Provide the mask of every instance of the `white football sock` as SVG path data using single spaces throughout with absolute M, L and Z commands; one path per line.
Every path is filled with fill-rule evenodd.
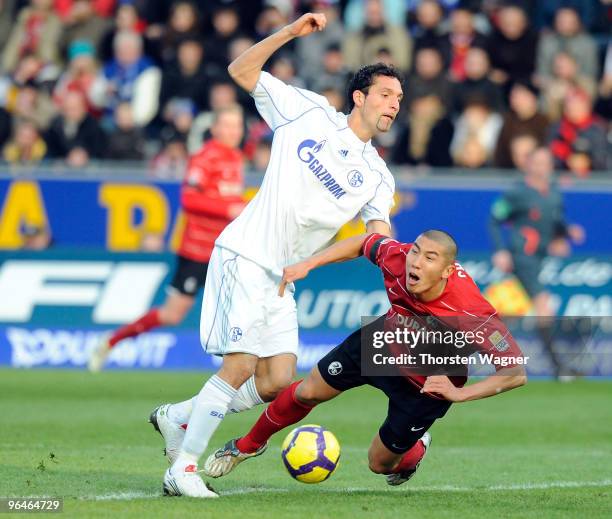
M 168 418 L 172 421 L 178 424 L 187 424 L 188 422 L 197 398 L 197 394 L 196 396 L 184 401 L 170 405 L 167 412 Z
M 207 448 L 210 439 L 226 414 L 230 403 L 238 391 L 216 375 L 213 375 L 205 384 L 196 399 L 179 456 L 174 464 L 180 469 L 189 464 L 197 462 Z
M 257 391 L 255 381 L 255 376 L 253 375 L 239 388 L 234 398 L 231 402 L 229 406 L 228 412 L 237 413 L 248 410 L 256 406 L 264 403 Z M 180 402 L 171 405 L 168 410 L 168 418 L 172 421 L 178 424 L 187 424 L 191 415 L 197 396 L 190 399 Z
M 230 404 L 228 411 L 232 413 L 238 413 L 247 410 L 264 403 L 257 391 L 255 383 L 255 377 L 253 374 L 238 390 L 236 395 Z

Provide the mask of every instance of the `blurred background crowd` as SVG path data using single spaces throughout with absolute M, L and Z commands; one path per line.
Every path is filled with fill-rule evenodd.
M 551 0 L 512 2 L 495 0 L 73 0 L 0 0 L 0 147 L 3 160 L 15 166 L 49 161 L 78 169 L 101 160 L 138 161 L 159 177 L 182 178 L 188 155 L 199 149 L 213 121 L 213 110 L 238 102 L 245 109 L 247 129 L 243 148 L 253 170 L 266 170 L 272 133 L 257 114 L 248 95 L 235 86 L 226 72 L 227 64 L 247 48 L 307 11 L 325 12 L 328 22 L 326 30 L 283 47 L 269 63 L 269 71 L 289 84 L 318 91 L 338 110 L 345 110 L 345 79 L 362 65 L 378 61 L 392 63 L 405 74 L 405 100 L 393 130 L 375 142 L 382 156 L 391 164 L 444 168 L 523 168 L 525 158 L 537 145 L 549 145 L 558 169 L 580 177 L 612 169 L 612 0 Z

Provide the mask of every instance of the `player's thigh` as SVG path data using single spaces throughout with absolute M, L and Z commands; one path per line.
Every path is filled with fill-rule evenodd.
M 272 401 L 278 393 L 288 386 L 295 377 L 296 357 L 293 353 L 282 353 L 269 357 L 259 358 L 255 373 L 255 378 L 256 386 L 259 396 L 265 401 Z
M 368 453 L 368 461 L 370 470 L 376 473 L 390 473 L 400 461 L 403 455 L 392 451 L 383 443 L 379 433 L 377 433 L 372 440 Z
M 215 247 L 209 265 L 205 285 L 200 325 L 201 344 L 207 353 L 222 355 L 233 353 L 248 353 L 260 357 L 261 334 L 265 323 L 264 301 L 265 271 L 254 263 L 226 249 Z
M 325 382 L 320 373 L 318 366 L 314 366 L 308 376 L 298 385 L 295 394 L 296 398 L 301 402 L 306 404 L 313 405 L 328 401 L 339 395 L 342 391 L 334 388 Z

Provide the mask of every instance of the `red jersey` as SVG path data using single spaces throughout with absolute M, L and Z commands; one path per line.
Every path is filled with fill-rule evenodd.
M 522 356 L 521 350 L 493 307 L 488 303 L 473 280 L 458 262 L 455 262 L 455 270 L 448 279 L 444 290 L 440 296 L 433 301 L 423 302 L 407 291 L 406 258 L 412 244 L 402 243 L 379 234 L 373 234 L 364 241 L 363 254 L 382 270 L 385 286 L 391 307 L 386 316 L 385 329 L 400 329 L 412 326 L 412 321 L 419 326 L 423 323 L 422 316 L 433 316 L 437 322 L 443 323 L 450 328 L 475 334 L 479 332 L 479 340 L 470 345 L 479 351 L 497 357 L 507 357 L 508 367 L 512 366 L 511 359 Z M 424 383 L 427 376 L 410 374 L 406 377 L 420 388 Z M 467 376 L 449 376 L 450 380 L 459 388 L 467 381 Z M 496 371 L 503 368 L 501 364 L 495 364 Z
M 181 188 L 181 205 L 186 217 L 186 224 L 178 254 L 194 261 L 209 262 L 216 238 L 236 215 L 236 208 L 242 209 L 245 205 L 242 195 L 244 187 L 243 169 L 243 157 L 240 150 L 230 148 L 214 140 L 210 140 L 203 145 L 202 149 L 190 158 L 186 175 Z

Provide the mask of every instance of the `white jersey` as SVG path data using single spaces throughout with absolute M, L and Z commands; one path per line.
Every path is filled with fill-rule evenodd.
M 277 274 L 287 265 L 304 259 L 326 246 L 342 226 L 360 213 L 363 221 L 380 220 L 389 223 L 389 212 L 393 204 L 394 180 L 386 165 L 370 142 L 363 143 L 347 125 L 347 115 L 336 112 L 323 97 L 310 91 L 290 86 L 263 71 L 252 94 L 258 111 L 274 132 L 270 161 L 259 192 L 238 217 L 220 235 L 215 243 L 240 255 Z

